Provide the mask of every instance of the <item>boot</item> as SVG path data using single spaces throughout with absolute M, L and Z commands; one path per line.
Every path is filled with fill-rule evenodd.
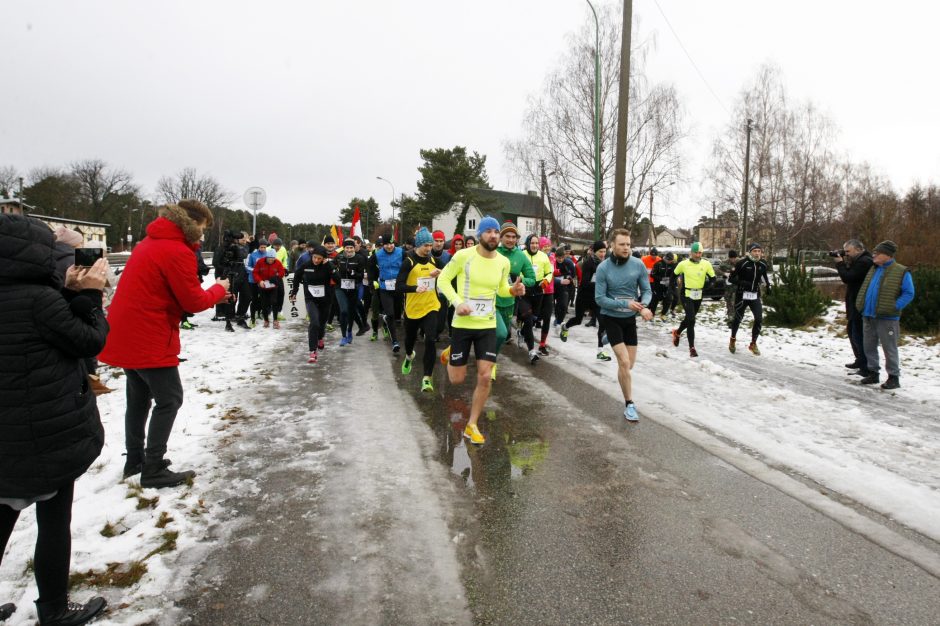
M 241 317 L 236 320 L 236 325 L 244 329 L 250 329 L 250 327 L 244 317 Z
M 877 384 L 879 381 L 879 374 L 871 371 L 868 375 L 863 378 L 860 382 L 861 384 L 866 385 Z
M 95 396 L 111 393 L 114 390 L 108 387 L 101 382 L 99 377 L 95 375 L 88 375 L 90 386 Z
M 11 603 L 7 603 L 0 606 L 0 621 L 4 621 L 11 617 L 16 610 L 16 606 Z
M 880 386 L 882 389 L 889 390 L 900 388 L 899 377 L 893 375 L 889 375 L 885 383 L 881 384 Z
M 729 341 L 729 352 L 734 353 L 736 352 L 736 339 L 735 337 L 731 337 Z
M 169 463 L 164 459 L 160 459 L 155 461 L 147 460 L 145 461 L 142 469 L 140 483 L 143 488 L 161 488 L 179 486 L 195 476 L 195 471 L 174 472 L 168 469 Z
M 92 620 L 105 609 L 107 603 L 103 597 L 92 597 L 85 605 L 71 602 L 65 597 L 57 601 L 49 602 L 36 601 L 37 610 L 41 626 L 79 626 Z
M 142 449 L 126 451 L 126 459 L 123 471 L 123 478 L 126 479 L 141 472 L 143 464 L 143 451 Z
M 234 332 L 234 329 L 230 320 L 226 320 L 225 331 L 230 332 Z

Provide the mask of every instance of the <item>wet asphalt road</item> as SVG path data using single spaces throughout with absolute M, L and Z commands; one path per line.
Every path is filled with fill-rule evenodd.
M 435 373 L 436 393 L 419 394 L 420 368 L 405 378 L 387 347 L 358 341 L 325 367 L 288 378 L 282 391 L 295 398 L 348 378 L 354 365 L 367 408 L 359 411 L 318 411 L 315 401 L 293 401 L 282 417 L 243 430 L 238 454 L 230 454 L 234 479 L 251 478 L 259 495 L 231 499 L 238 525 L 196 574 L 194 595 L 180 604 L 192 624 L 445 623 L 523 624 L 933 624 L 940 608 L 940 580 L 650 420 L 625 424 L 620 402 L 567 375 L 549 356 L 536 366 L 537 377 L 515 347 L 506 348 L 486 416 L 480 423 L 488 444 L 468 448 L 460 435 L 469 412 L 470 386 L 449 386 L 439 366 Z M 285 334 L 300 344 L 302 332 L 291 327 Z

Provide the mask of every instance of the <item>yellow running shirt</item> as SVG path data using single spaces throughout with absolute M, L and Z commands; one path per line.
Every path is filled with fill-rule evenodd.
M 486 258 L 478 253 L 476 245 L 456 253 L 438 277 L 437 288 L 448 300 L 455 307 L 465 302 L 471 305 L 471 314 L 463 316 L 454 314 L 452 327 L 475 330 L 496 328 L 495 296 L 511 297 L 509 278 L 510 263 L 503 255 L 495 254 L 493 258 Z M 456 292 L 450 282 L 456 280 Z

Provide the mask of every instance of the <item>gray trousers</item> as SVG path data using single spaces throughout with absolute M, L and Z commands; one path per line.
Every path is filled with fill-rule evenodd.
M 183 390 L 177 366 L 147 369 L 124 369 L 127 377 L 126 392 L 125 437 L 128 460 L 145 460 L 140 456 L 143 451 L 146 460 L 157 461 L 162 459 L 167 450 L 167 444 L 177 413 L 183 402 Z M 151 414 L 150 410 L 152 401 L 154 406 Z
M 880 371 L 878 348 L 879 342 L 884 353 L 886 363 L 885 368 L 889 376 L 900 376 L 898 351 L 899 325 L 899 320 L 887 320 L 863 317 L 863 344 L 868 370 L 875 373 Z

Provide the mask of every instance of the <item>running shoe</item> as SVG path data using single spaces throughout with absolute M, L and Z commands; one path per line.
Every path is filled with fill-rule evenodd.
M 387 326 L 385 327 L 383 327 L 383 331 L 384 339 L 387 340 L 390 338 L 390 334 L 388 329 Z
M 329 323 L 327 323 L 325 327 L 326 332 L 333 332 L 334 330 L 335 329 L 333 325 Z
M 433 392 L 434 390 L 431 376 L 424 376 L 422 380 L 421 387 L 421 392 Z
M 280 324 L 279 320 L 275 319 L 273 322 L 273 328 L 276 329 L 280 329 Z
M 270 323 L 268 319 L 264 319 L 263 324 L 263 328 L 269 328 L 270 324 Z
M 401 372 L 403 375 L 407 375 L 411 373 L 412 367 L 412 363 L 415 358 L 416 354 L 414 351 L 410 354 L 406 355 L 401 367 Z
M 309 353 L 308 363 L 313 364 L 317 363 L 318 355 L 317 351 L 313 351 Z
M 394 354 L 398 354 L 400 350 L 400 345 L 397 341 L 392 343 L 392 350 Z
M 675 347 L 679 347 L 680 338 L 680 334 L 677 328 L 671 331 L 672 341 L 672 342 Z
M 344 336 L 340 339 L 339 346 L 342 347 L 347 346 L 349 342 L 346 336 Z
M 184 321 L 180 323 L 180 328 L 187 330 L 191 330 L 195 328 L 197 326 L 188 321 Z
M 370 341 L 374 342 L 378 340 L 377 332 L 373 332 L 373 333 L 370 338 Z
M 611 357 L 610 356 L 606 351 L 602 349 L 597 354 L 597 359 L 603 361 L 611 361 Z
M 731 337 L 729 341 L 729 346 L 728 348 L 731 353 L 735 353 L 736 351 L 736 339 L 737 338 Z
M 480 432 L 476 425 L 472 425 L 468 424 L 465 428 L 463 434 L 465 438 L 469 439 L 472 444 L 481 445 L 485 443 L 485 438 Z
M 698 354 L 695 348 L 694 347 L 690 347 L 690 357 L 693 358 L 698 357 Z
M 549 352 L 546 345 L 542 344 L 540 344 L 538 348 L 539 353 L 544 356 L 548 356 Z
M 491 369 L 491 381 L 495 381 L 497 376 L 497 365 L 498 364 L 494 363 Z
M 535 363 L 540 359 L 539 354 L 537 350 L 534 349 L 528 352 L 530 353 L 528 354 L 530 362 L 533 365 L 537 364 Z
M 353 341 L 353 335 L 351 330 L 349 331 L 348 331 L 346 336 L 347 340 L 347 345 L 350 345 Z
M 451 347 L 449 346 L 442 351 L 440 358 L 441 363 L 446 366 L 448 364 L 451 352 Z
M 559 337 L 562 342 L 567 342 L 569 332 L 567 328 L 568 327 L 562 327 Z
M 359 329 L 356 334 L 356 336 L 361 336 L 367 333 L 370 329 L 370 328 L 369 324 L 365 324 L 363 327 L 359 328 Z
M 624 416 L 627 421 L 634 422 L 639 422 L 639 417 L 633 402 L 628 402 L 624 412 Z
M 759 356 L 761 354 L 756 342 L 751 342 L 748 348 L 754 355 Z
M 319 340 L 318 341 L 318 350 L 323 350 L 324 348 L 324 341 L 325 340 L 321 339 Z

